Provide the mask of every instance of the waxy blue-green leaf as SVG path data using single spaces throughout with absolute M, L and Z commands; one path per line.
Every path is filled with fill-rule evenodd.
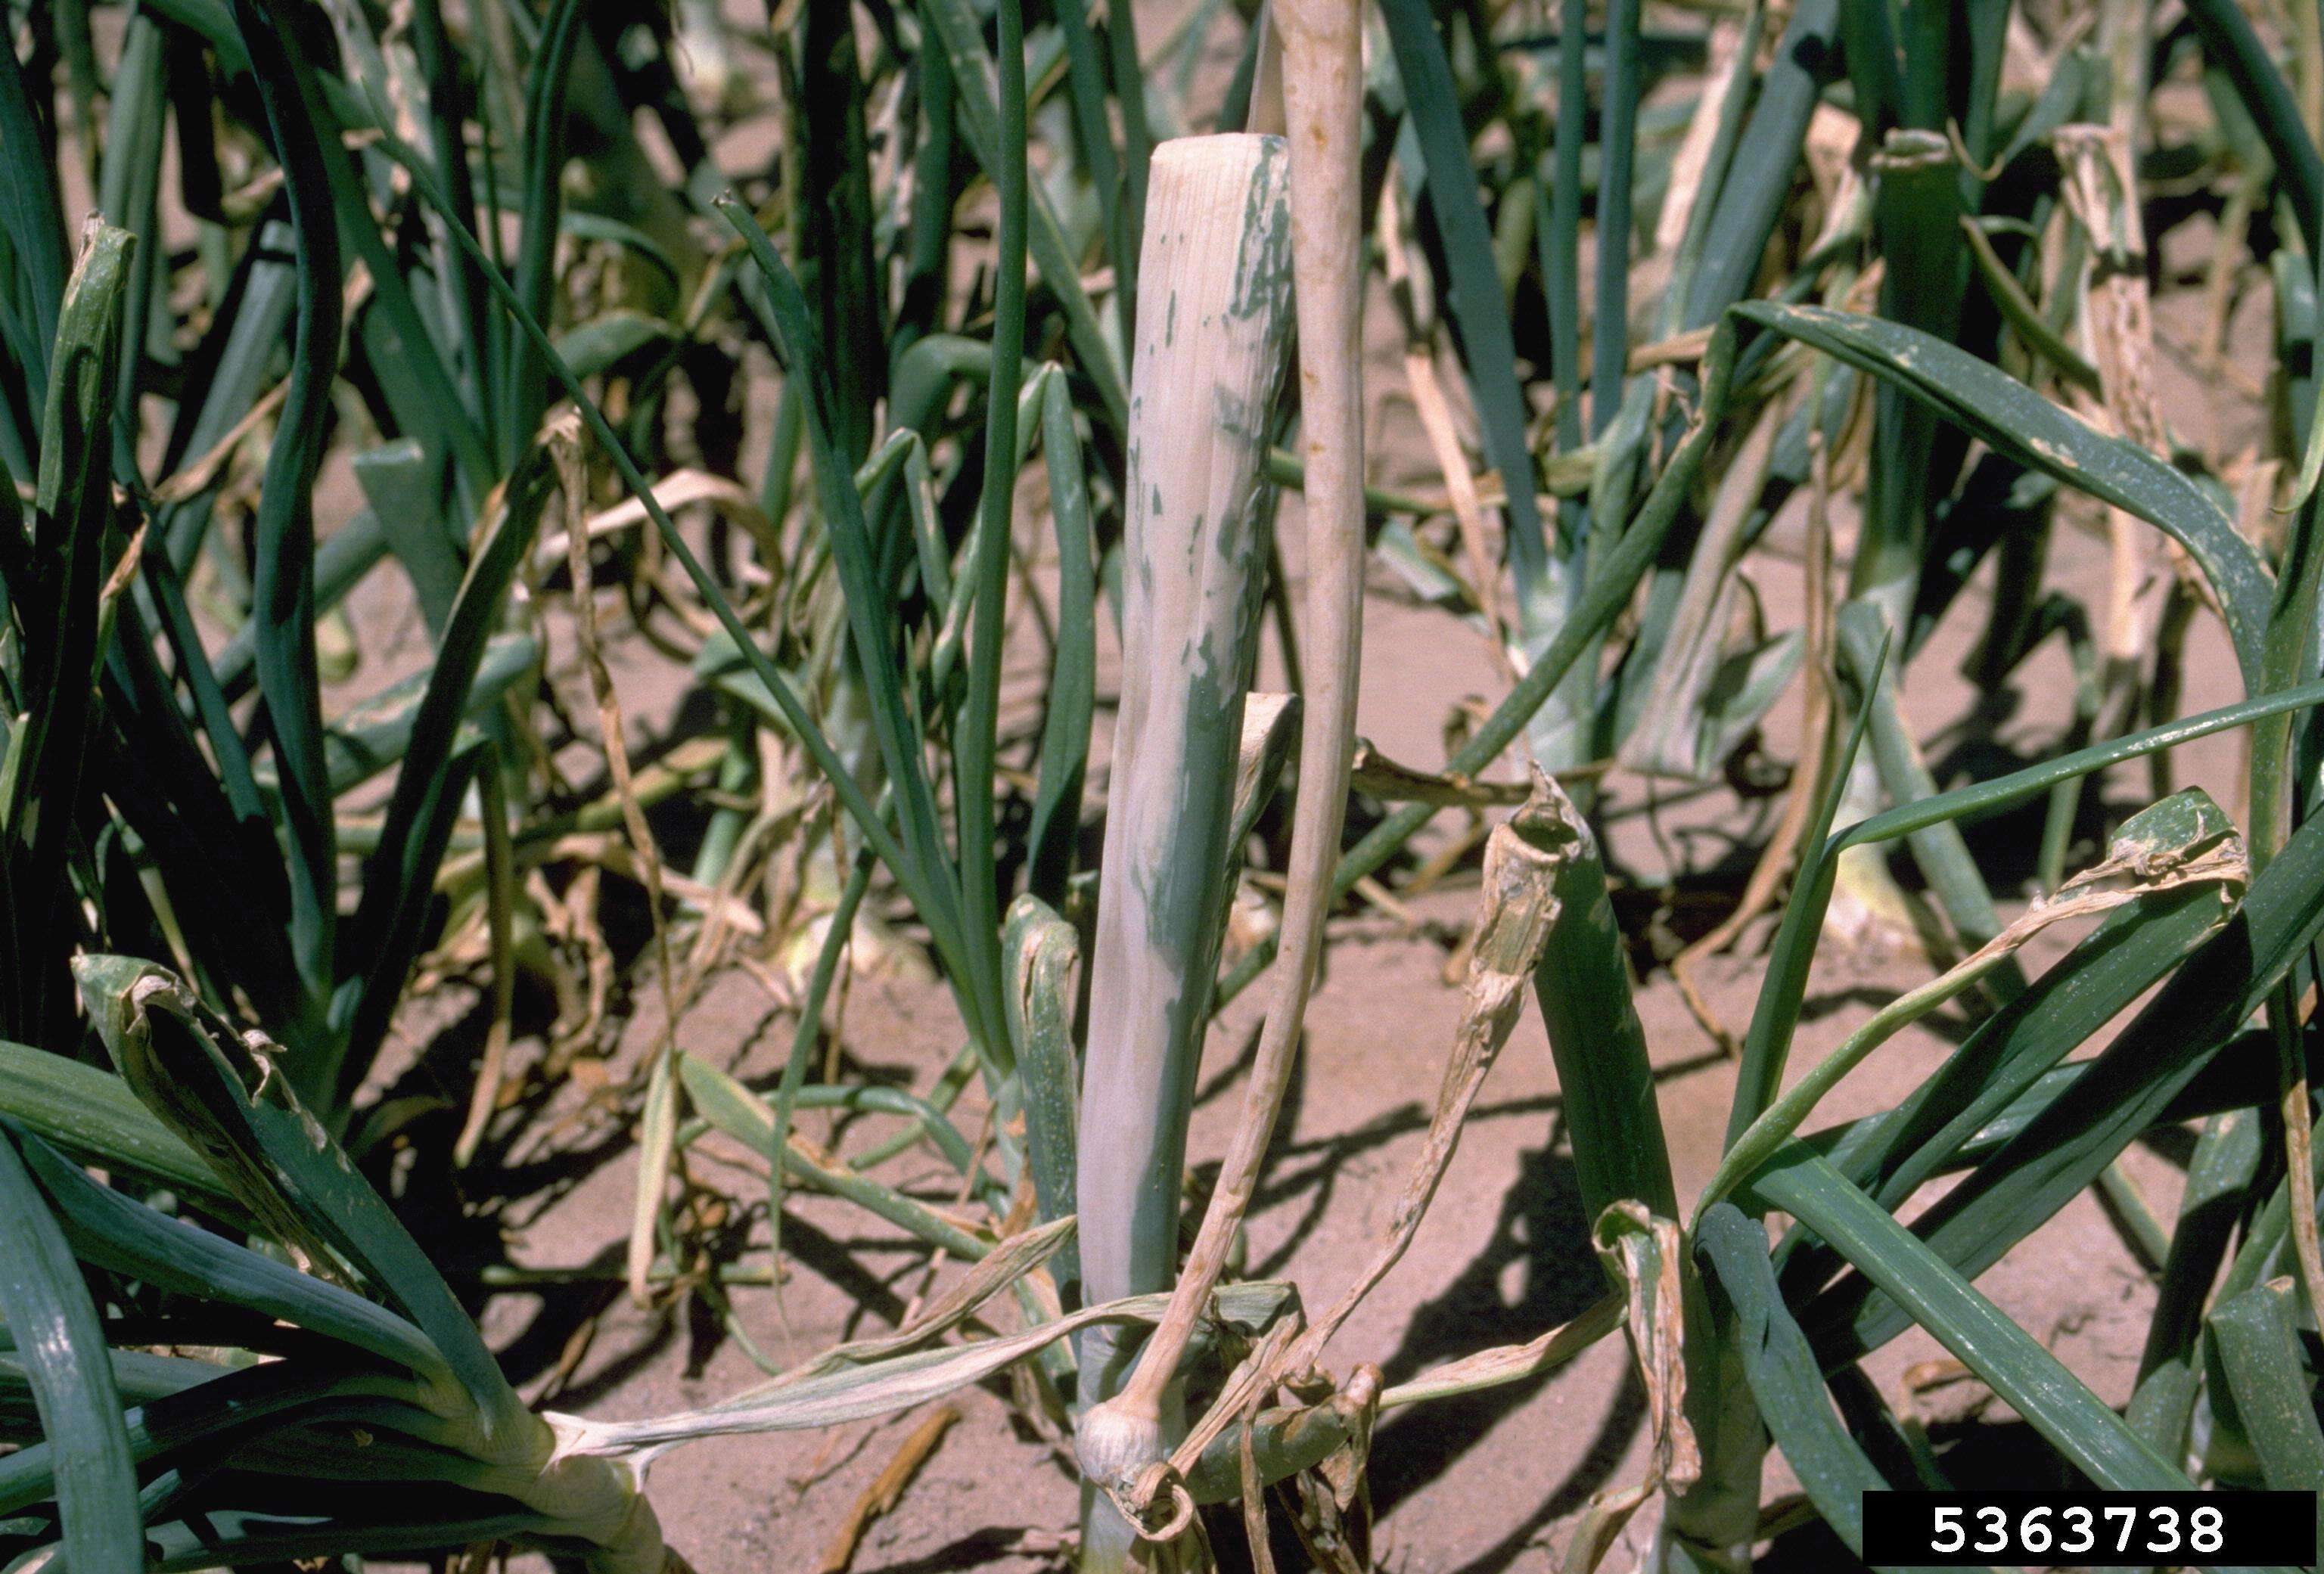
M 1557 1068 L 1585 1216 L 1595 1219 L 1618 1201 L 1635 1199 L 1660 1218 L 1676 1217 L 1679 1210 L 1645 1034 L 1636 1007 L 1621 937 L 1608 895 L 1605 869 L 1596 834 L 1575 805 L 1550 778 L 1537 776 L 1534 800 L 1510 823 L 1544 853 L 1554 874 L 1554 911 L 1533 978 L 1535 992 Z
M 1111 423 L 1118 431 L 1126 428 L 1128 415 L 1127 381 L 1120 363 L 1088 299 L 1065 233 L 1044 189 L 1036 182 L 1029 193 L 1028 246 L 1042 280 L 1062 305 L 1081 369 L 1095 387 Z M 1003 157 L 1001 95 L 994 61 L 983 44 L 982 28 L 966 0 L 926 0 L 920 14 L 933 32 L 932 41 L 946 53 L 962 127 L 979 163 L 991 173 Z
M 78 1165 L 42 1146 L 30 1146 L 26 1160 L 76 1256 L 158 1288 L 302 1329 L 406 1370 L 447 1395 L 457 1395 L 456 1380 L 440 1351 L 408 1320 L 352 1291 L 180 1220 L 173 1219 L 92 1180 Z
M 1884 609 L 1873 597 L 1854 598 L 1840 608 L 1835 621 L 1843 669 L 1868 716 L 1871 756 L 1882 784 L 1894 802 L 1908 802 L 1932 797 L 1937 792 L 1904 713 L 1898 681 L 1898 662 L 1877 681 L 1872 675 L 1873 658 L 1889 634 Z M 2002 923 L 1992 896 L 1958 826 L 1941 822 L 1907 835 L 1906 841 L 1923 876 L 1948 919 L 1963 953 L 1972 953 L 2001 933 Z M 2024 992 L 2025 979 L 2015 957 L 2003 960 L 1984 987 L 2004 1001 Z
M 2125 1413 L 2135 1430 L 2166 1458 L 2180 1454 L 2202 1379 L 2200 1357 L 2206 1302 L 2244 1213 L 2246 1195 L 2257 1184 L 2264 1158 L 2262 1109 L 2274 1094 L 2280 1072 L 2272 1033 L 2246 1034 L 2245 1038 L 2263 1040 L 2264 1082 L 2245 1106 L 2219 1111 L 2208 1120 L 2187 1166 L 2187 1180 L 2159 1279 L 2134 1393 Z M 2212 1070 L 2231 1057 L 2225 1054 L 2212 1062 Z
M 1751 156 L 1739 156 L 1721 188 L 1701 247 L 1701 261 L 1691 281 L 1683 328 L 1710 325 L 1748 290 L 1793 189 L 1809 124 L 1825 85 L 1838 73 L 1837 43 L 1842 0 L 1803 0 L 1792 11 L 1757 86 L 1757 96 L 1741 134 L 1741 145 Z
M 2314 135 L 2292 92 L 2235 0 L 2188 0 L 2187 16 L 2211 60 L 2227 73 L 2274 159 L 2276 177 L 2290 201 L 2303 235 L 2316 235 L 2324 221 L 2324 157 L 2319 157 Z
M 73 1059 L 11 1042 L 0 1041 L 0 1116 L 89 1162 L 142 1175 L 213 1204 L 231 1195 L 193 1150 L 152 1115 L 118 1076 Z
M 1519 585 L 1529 585 L 1545 571 L 1548 548 L 1537 507 L 1533 461 L 1526 433 L 1528 414 L 1516 373 L 1516 352 L 1493 256 L 1492 243 L 1471 162 L 1458 89 L 1430 8 L 1419 0 L 1383 0 L 1382 10 L 1415 129 L 1425 157 L 1429 199 L 1451 276 L 1453 308 L 1490 460 L 1503 478 L 1508 520 L 1508 552 Z M 1600 310 L 1613 309 L 1618 335 L 1621 314 L 1600 300 Z
M 355 455 L 349 465 L 380 527 L 386 545 L 411 578 L 414 594 L 432 636 L 441 640 L 465 575 L 460 546 L 447 527 L 441 510 L 441 465 L 415 440 L 407 438 Z
M 959 921 L 970 941 L 970 958 L 988 1032 L 1007 1033 L 998 1005 L 1003 991 L 997 945 L 1003 900 L 993 849 L 999 805 L 995 775 L 1000 741 L 1001 673 L 1016 483 L 1019 465 L 1019 431 L 1027 315 L 1028 112 L 1022 0 L 996 0 L 998 138 L 984 160 L 998 193 L 992 335 L 988 377 L 978 524 L 971 541 L 963 579 L 972 596 L 965 695 L 954 726 L 954 782 Z
M 265 1433 L 320 1422 L 392 1430 L 449 1441 L 453 1434 L 435 1416 L 409 1402 L 416 1388 L 410 1380 L 368 1367 L 337 1367 L 305 1362 L 276 1361 L 228 1371 L 137 1404 L 122 1416 L 129 1452 L 138 1467 L 197 1451 L 215 1460 L 254 1442 L 263 1449 Z M 0 1514 L 27 1506 L 53 1494 L 70 1469 L 67 1450 L 45 1440 L 0 1459 Z
M 113 535 L 112 426 L 134 239 L 99 220 L 91 224 L 58 314 L 29 545 L 15 532 L 0 560 L 12 576 L 7 592 L 22 655 L 14 664 L 17 685 L 0 789 L 0 950 L 7 971 L 0 979 L 0 1019 L 12 1036 L 56 1045 L 70 1033 L 60 1020 L 69 997 L 56 939 L 78 928 L 66 871 L 95 711 L 95 684 L 101 637 L 100 589 Z
M 2091 1073 L 2060 1096 L 2031 1125 L 1915 1220 L 1914 1234 L 1952 1270 L 1973 1275 L 1989 1266 L 2092 1182 L 2230 1040 L 2324 932 L 2324 818 L 2310 818 L 2255 880 L 2240 907 L 2097 1058 Z M 1874 1348 L 1903 1326 L 1899 1309 L 1861 1279 L 1838 1285 L 1812 1308 L 1803 1324 L 1827 1352 Z
M 327 154 L 308 105 L 317 90 L 305 50 L 273 8 L 277 0 L 235 0 L 235 21 L 249 55 L 284 182 L 296 238 L 298 304 L 289 383 L 268 456 L 254 529 L 253 614 L 256 629 L 254 669 L 281 780 L 281 816 L 289 844 L 293 952 L 312 1009 L 335 985 L 337 856 L 322 726 L 315 625 L 313 484 L 321 463 L 340 348 L 343 276 Z
M 2236 1422 L 2257 1453 L 2267 1486 L 2275 1491 L 2324 1491 L 2324 1427 L 2319 1427 L 2312 1399 L 2316 1377 L 2303 1358 L 2298 1323 L 2298 1295 L 2291 1280 L 2278 1279 L 2237 1294 L 2213 1312 L 2209 1322 Z
M 262 394 L 283 345 L 296 305 L 295 236 L 289 224 L 272 218 L 260 226 L 238 264 L 237 281 L 227 291 L 236 308 L 214 324 L 193 358 L 195 382 L 186 390 L 171 437 L 167 463 L 171 471 L 214 450 L 246 416 Z M 178 573 L 188 574 L 212 523 L 214 501 L 226 478 L 221 473 L 201 487 L 161 507 L 155 523 Z
M 1058 554 L 1056 639 L 1038 757 L 1038 770 L 1028 841 L 1028 892 L 1055 907 L 1063 902 L 1077 851 L 1096 678 L 1095 528 L 1086 471 L 1074 422 L 1069 386 L 1061 375 L 1051 375 L 1045 386 L 1042 401 L 1042 436 Z
M 30 418 L 46 402 L 51 348 L 56 338 L 68 272 L 68 253 L 60 191 L 45 154 L 47 142 L 35 105 L 47 97 L 48 84 L 29 82 L 14 51 L 13 31 L 9 46 L 0 62 L 0 139 L 12 152 L 0 161 L 0 226 L 13 265 L 0 280 L 0 331 L 23 382 L 25 398 L 20 410 Z M 12 459 L 29 471 L 31 453 Z
M 1937 1254 L 1812 1152 L 1795 1143 L 1781 1150 L 1746 1183 L 1757 1206 L 1785 1210 L 1822 1237 L 1908 1312 L 1911 1318 L 2011 1405 L 2071 1463 L 2099 1487 L 2111 1490 L 2189 1490 L 2186 1477 L 2155 1454 L 2047 1348 L 1979 1293 Z
M 1730 1306 L 1750 1389 L 1770 1434 L 1821 1514 L 1852 1552 L 1862 1555 L 1862 1494 L 1892 1487 L 1834 1414 L 1820 1365 L 1777 1290 L 1764 1229 L 1728 1202 L 1715 1203 L 1694 1226 L 1694 1238 Z
M 2324 703 L 2324 684 L 2317 682 L 2084 748 L 1988 781 L 1970 784 L 1919 802 L 1901 805 L 1849 826 L 1831 838 L 1795 886 L 1778 932 L 1745 1044 L 1738 1100 L 1730 1115 L 1729 1141 L 1740 1135 L 1775 1097 L 1800 1014 L 1817 934 L 1832 897 L 1834 860 L 1844 849 L 1886 842 L 1942 819 L 1968 824 L 2024 804 L 2060 784 L 2216 732 Z
M 136 1481 L 120 1404 L 97 1314 L 79 1269 L 23 1162 L 15 1133 L 0 1125 L 0 1309 L 31 1384 L 43 1434 L 55 1453 L 52 1490 L 62 1518 L 64 1554 L 78 1568 L 126 1573 L 143 1566 L 143 1552 Z
M 1901 324 L 1814 307 L 1755 301 L 1734 308 L 1738 316 L 1838 357 L 1904 390 L 2000 452 L 2157 526 L 2186 549 L 2218 597 L 2246 677 L 2247 693 L 2261 693 L 2262 649 L 2273 594 L 2273 576 L 2232 522 L 2190 479 L 2133 442 L 2103 435 L 1998 369 L 1949 344 Z
M 540 38 L 527 71 L 524 135 L 524 170 L 521 199 L 521 235 L 510 279 L 525 308 L 537 321 L 549 321 L 566 150 L 566 106 L 572 56 L 583 26 L 586 8 L 576 0 L 555 0 L 541 23 Z M 498 456 L 502 470 L 511 469 L 531 439 L 549 401 L 549 376 L 532 342 L 519 336 L 512 345 L 501 398 Z
M 2056 1066 L 2178 965 L 2226 922 L 2231 910 L 2216 886 L 2145 893 L 2109 915 L 2064 958 L 1978 1027 L 1950 1057 L 1892 1109 L 1858 1123 L 1830 1151 L 1834 1164 L 1886 1207 L 1897 1208 Z M 2200 789 L 2189 789 L 2130 818 L 2116 833 L 2116 843 L 2172 849 L 2180 856 L 2197 854 L 2233 833 L 2233 825 Z M 1810 1262 L 1830 1258 L 1812 1253 L 1784 1264 L 1785 1285 L 1797 1289 Z

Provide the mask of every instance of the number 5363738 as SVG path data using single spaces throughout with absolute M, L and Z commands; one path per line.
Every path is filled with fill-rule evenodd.
M 1985 1493 L 1868 1491 L 1862 1497 L 1863 1554 L 1873 1564 L 2015 1564 L 2034 1566 L 2135 1562 L 2199 1566 L 2316 1563 L 2318 1533 L 2317 1496 L 2311 1492 L 2207 1492 L 2185 1491 Z
M 2198 1555 L 2218 1553 L 2225 1545 L 2225 1514 L 2217 1505 L 2205 1505 L 2183 1515 L 2168 1504 L 2147 1507 L 2127 1503 L 2098 1506 L 2069 1505 L 2058 1510 L 2045 1504 L 2017 1510 L 1994 1503 L 1973 1508 L 1950 1505 L 1933 1508 L 1931 1550 L 1942 1553 L 1972 1551 L 1981 1555 L 2106 1552 L 2115 1554 L 2139 1552 L 2164 1555 L 2183 1551 Z

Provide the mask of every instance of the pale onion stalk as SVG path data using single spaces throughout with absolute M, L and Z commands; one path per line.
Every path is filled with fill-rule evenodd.
M 1359 158 L 1362 87 L 1360 7 L 1352 0 L 1277 0 L 1270 14 L 1281 38 L 1285 124 L 1291 151 L 1291 244 L 1297 310 L 1308 542 L 1307 646 L 1312 652 L 1276 998 L 1264 1026 L 1246 1097 L 1215 1190 L 1170 1306 L 1123 1392 L 1084 1420 L 1084 1435 L 1159 1441 L 1178 1364 L 1250 1201 L 1289 1074 L 1320 954 L 1345 812 L 1355 715 L 1364 558 L 1360 316 L 1362 265 Z
M 1168 141 L 1155 151 L 1145 217 L 1128 451 L 1122 680 L 1092 969 L 1091 1023 L 1081 1104 L 1076 1187 L 1084 1298 L 1092 1303 L 1168 1289 L 1174 1273 L 1185 1134 L 1223 928 L 1234 785 L 1268 551 L 1264 460 L 1289 331 L 1288 165 L 1281 138 L 1233 134 Z M 1085 1414 L 1077 1440 L 1086 1476 L 1102 1481 L 1165 1451 L 1159 1408 L 1129 1435 Z M 1089 1492 L 1084 1528 L 1084 1567 L 1126 1567 L 1138 1537 L 1102 1493 Z M 1080 1337 L 1081 1401 L 1085 1406 L 1112 1393 L 1127 1367 L 1120 1330 L 1100 1325 Z

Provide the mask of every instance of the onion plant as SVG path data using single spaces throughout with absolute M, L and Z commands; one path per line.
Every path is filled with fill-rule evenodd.
M 994 1379 L 1081 1477 L 1084 1568 L 1201 1567 L 1236 1526 L 1264 1565 L 1277 1504 L 1317 1568 L 1370 1567 L 1364 1463 L 1383 1411 L 1537 1377 L 1619 1330 L 1646 1395 L 1647 1459 L 1569 1527 L 1563 1566 L 1594 1569 L 1650 1505 L 1652 1568 L 1731 1570 L 1808 1516 L 1860 1555 L 1863 1490 L 1946 1484 L 1952 1468 L 1866 1375 L 1866 1358 L 1918 1328 L 2017 1411 L 2067 1480 L 2114 1489 L 2324 1486 L 2313 1329 L 2324 1283 L 2309 1057 L 2324 893 L 2324 495 L 2315 359 L 2324 59 L 2227 0 L 2102 4 L 2093 27 L 1997 0 L 1705 8 L 1293 0 L 1196 5 L 1158 42 L 1120 5 L 813 0 L 742 32 L 715 6 L 79 0 L 0 8 L 0 1563 L 108 1571 L 429 1556 L 506 1542 L 611 1570 L 670 1567 L 648 1470 L 681 1445 L 880 1417 Z M 650 1048 L 602 1091 L 638 1155 L 622 1273 L 633 1296 L 699 1295 L 767 1376 L 699 1410 L 631 1420 L 529 1409 L 472 1321 L 480 1265 L 435 1260 L 398 1217 L 420 1159 L 464 1164 L 482 1196 L 541 1100 L 640 1024 Z M 1394 1215 L 1342 1284 L 1251 1282 L 1234 1265 L 1338 910 L 1473 869 L 1460 1026 Z M 1496 1056 L 1529 1008 L 1545 1025 L 1595 1260 L 1591 1310 L 1390 1385 L 1342 1330 L 1415 1238 Z M 1784 797 L 1728 914 L 1667 970 L 1737 1063 L 1720 1160 L 1692 1197 L 1673 1159 L 1621 922 L 1655 883 L 1608 828 L 1637 784 Z M 2108 1405 L 1976 1282 L 2078 1195 L 2097 1189 L 2154 1260 L 2154 1305 L 2130 1403 Z M 853 1207 L 927 1254 L 910 1321 L 783 1367 L 748 1338 L 798 1189 Z M 2155 258 L 2205 217 L 2218 374 L 2239 290 L 2272 293 L 2271 429 L 2242 464 L 2189 446 L 2156 392 Z M 1367 580 L 1479 642 L 1508 683 L 1427 768 L 1390 763 L 1353 737 Z M 1945 620 L 1982 622 L 1966 672 L 1991 717 L 2053 639 L 2076 678 L 2057 732 L 1987 776 L 1923 755 L 1913 702 Z M 957 1054 L 910 1088 L 852 1077 L 831 1045 L 852 954 L 876 942 L 924 953 L 956 1017 Z M 1929 969 L 1812 1067 L 1793 1054 L 1813 967 L 1870 917 L 1909 922 Z M 1269 1003 L 1216 1187 L 1185 1239 L 1188 1116 L 1217 1011 L 1273 968 Z M 773 981 L 789 1042 L 766 1078 L 679 1044 L 688 1008 L 731 968 Z M 1834 1126 L 1819 1107 L 1850 1072 L 1941 1006 L 1969 1014 L 1959 1046 L 1890 1108 Z M 383 1094 L 410 1067 L 390 1031 L 452 979 L 481 1003 L 443 1091 Z M 1365 395 L 1400 373 L 1429 462 L 1411 486 L 1383 485 Z M 1689 970 L 1774 917 L 1748 1023 L 1720 1022 Z M 2177 1217 L 2155 1219 L 2118 1166 L 2132 1144 L 2196 1128 Z M 2228 803 L 2173 779 L 2174 749 L 2237 731 L 2248 780 Z M 2220 623 L 2240 701 L 2182 714 L 2190 628 Z M 684 703 L 641 727 L 604 649 L 622 639 L 667 666 Z M 1772 626 L 1753 572 L 1796 524 L 1809 586 L 1797 626 Z M 2111 582 L 2088 606 L 2046 570 L 2061 533 L 2095 523 Z M 2034 876 L 2015 887 L 1964 831 L 2023 809 Z M 1287 583 L 1274 511 L 1300 492 L 1306 582 Z M 1367 298 L 1394 306 L 1401 363 L 1365 355 Z M 709 1149 L 762 1168 L 764 1197 L 719 1194 Z M 418 666 L 386 652 L 379 604 L 410 609 Z M 1269 637 L 1292 694 L 1251 693 Z M 1240 48 L 1229 82 L 1196 69 L 1213 42 Z M 1773 1450 L 1803 1497 L 1766 1503 Z M 932 1155 L 941 1192 L 883 1164 Z M 1029 652 L 1036 704 L 1002 681 Z
M 1132 374 L 1122 636 L 1124 678 L 1109 797 L 1103 890 L 1091 958 L 1090 1029 L 1077 1136 L 1075 1201 L 1084 1293 L 1101 1300 L 1169 1289 L 1175 1275 L 1185 1137 L 1227 907 L 1228 836 L 1268 545 L 1265 449 L 1289 327 L 1289 161 L 1281 138 L 1231 135 L 1168 142 L 1150 163 L 1139 272 L 1141 335 Z M 1120 1478 L 1158 1458 L 1179 1429 L 1162 1412 L 1171 1394 L 1115 1400 L 1124 1375 L 1117 1329 L 1100 1328 L 1080 1341 L 1081 1458 L 1096 1480 Z M 1084 1565 L 1100 1565 L 1104 1519 L 1085 1525 Z

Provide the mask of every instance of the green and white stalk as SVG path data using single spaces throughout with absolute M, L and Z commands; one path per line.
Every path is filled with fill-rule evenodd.
M 1943 135 L 1925 130 L 1894 130 L 1871 159 L 1877 182 L 1874 225 L 1889 267 L 1883 284 L 1880 316 L 1949 339 L 1957 327 L 1969 254 L 1960 238 L 1961 165 Z M 1901 391 L 1883 385 L 1875 392 L 1875 426 L 1862 529 L 1850 572 L 1849 594 L 1874 603 L 1900 642 L 1894 657 L 1901 673 L 1928 527 L 1931 453 L 1938 425 L 1932 413 Z M 1826 923 L 1839 937 L 1857 943 L 1914 934 L 1913 907 L 1878 850 L 1850 850 L 1839 870 L 1839 892 Z M 1856 763 L 1840 811 L 1843 823 L 1867 818 L 1883 806 L 1884 796 L 1876 763 L 1868 757 Z
M 1174 1270 L 1185 1130 L 1221 943 L 1235 777 L 1268 552 L 1263 462 L 1290 326 L 1288 161 L 1281 138 L 1240 134 L 1174 140 L 1155 151 L 1146 218 L 1130 407 L 1123 594 L 1123 677 L 1093 961 L 1090 1036 L 1083 1087 L 1077 1188 L 1084 1299 L 1092 1303 L 1169 1288 Z M 1105 1482 L 1164 1453 L 1162 1419 L 1084 1415 L 1077 1444 L 1086 1476 Z M 1123 1567 L 1138 1538 L 1101 1493 L 1090 1493 L 1084 1527 L 1084 1568 Z M 1112 1395 L 1126 1367 L 1120 1330 L 1102 1324 L 1081 1336 L 1082 1404 Z
M 1363 441 L 1360 362 L 1361 264 L 1359 157 L 1363 84 L 1360 7 L 1349 0 L 1287 0 L 1273 12 L 1283 42 L 1282 95 L 1291 157 L 1291 253 L 1297 293 L 1308 559 L 1306 642 L 1311 654 L 1277 993 L 1261 1034 L 1245 1099 L 1216 1186 L 1169 1311 L 1148 1343 L 1131 1385 L 1084 1423 L 1083 1465 L 1140 1464 L 1130 1449 L 1159 1448 L 1173 1400 L 1178 1364 L 1250 1201 L 1296 1050 L 1331 907 L 1351 764 L 1364 563 Z M 1085 1526 L 1084 1569 L 1110 1566 L 1093 1559 Z

